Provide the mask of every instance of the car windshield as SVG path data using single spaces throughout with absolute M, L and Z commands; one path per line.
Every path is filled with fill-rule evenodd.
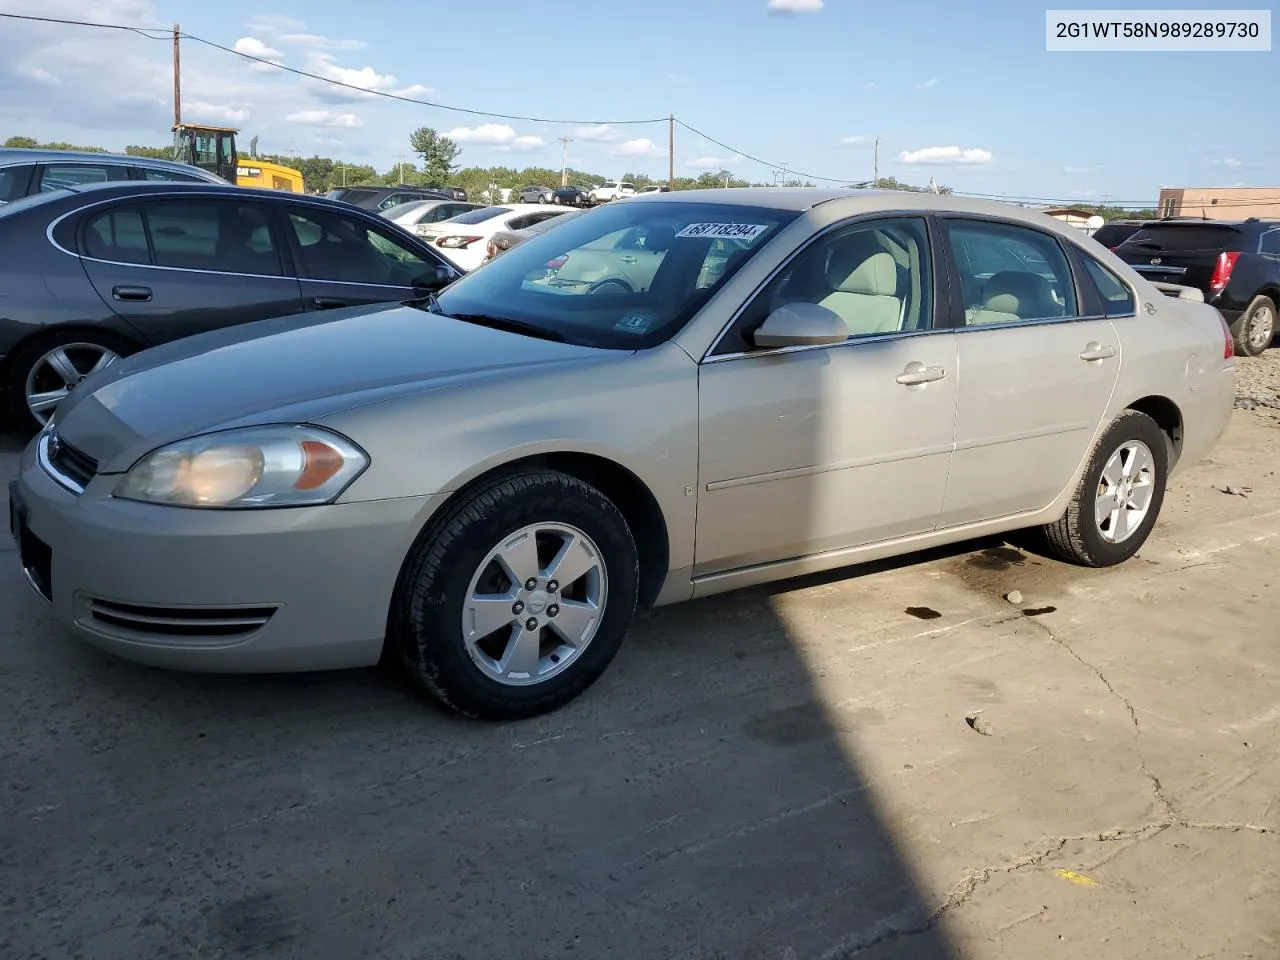
M 641 349 L 655 346 L 673 336 L 732 274 L 799 213 L 792 211 L 734 204 L 649 202 L 607 206 L 572 218 L 554 218 L 555 227 L 532 237 L 484 267 L 447 287 L 438 297 L 439 310 L 453 316 L 506 320 L 550 333 L 569 342 L 612 349 Z
M 382 216 L 398 220 L 415 213 L 422 212 L 424 207 L 435 207 L 440 201 L 432 199 L 422 199 L 409 201 L 389 208 L 381 213 Z

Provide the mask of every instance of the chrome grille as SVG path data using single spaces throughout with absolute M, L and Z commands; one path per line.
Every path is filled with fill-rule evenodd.
M 98 472 L 98 461 L 68 443 L 51 429 L 40 441 L 41 458 L 48 472 L 63 485 L 79 494 Z
M 225 640 L 250 635 L 265 626 L 276 611 L 275 607 L 198 608 L 170 607 L 122 603 L 90 597 L 87 606 L 90 619 L 99 626 L 155 637 L 203 638 Z

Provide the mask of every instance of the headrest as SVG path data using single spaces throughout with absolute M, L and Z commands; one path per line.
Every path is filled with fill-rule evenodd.
M 832 252 L 827 271 L 828 285 L 832 290 L 849 293 L 878 296 L 896 296 L 898 284 L 897 263 L 889 253 L 882 251 L 874 252 L 861 245 L 855 246 L 841 246 Z
M 659 252 L 669 249 L 675 237 L 675 229 L 669 225 L 661 224 L 649 227 L 644 240 L 644 250 L 649 251 Z
M 1022 319 L 1040 318 L 1053 314 L 1053 303 L 1049 283 L 1041 276 L 1027 272 L 1006 271 L 995 274 L 987 282 L 984 288 L 984 306 L 986 310 L 1013 314 Z

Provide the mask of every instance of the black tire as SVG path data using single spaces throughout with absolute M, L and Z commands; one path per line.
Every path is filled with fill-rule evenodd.
M 0 386 L 0 403 L 7 412 L 11 423 L 20 431 L 28 435 L 38 432 L 43 426 L 28 408 L 26 394 L 27 379 L 33 368 L 52 349 L 80 344 L 85 344 L 110 350 L 120 357 L 125 357 L 137 351 L 138 347 L 127 339 L 107 331 L 78 329 L 62 329 L 33 337 L 21 344 L 9 357 L 4 367 L 4 376 Z
M 1260 295 L 1252 300 L 1248 307 L 1231 327 L 1231 331 L 1235 345 L 1236 356 L 1257 357 L 1267 350 L 1274 340 L 1277 328 L 1277 305 L 1268 296 Z M 1260 321 L 1260 329 L 1256 331 L 1252 330 L 1256 321 Z
M 1062 518 L 1043 527 L 1043 532 L 1049 548 L 1065 561 L 1088 567 L 1106 567 L 1125 562 L 1141 549 L 1157 520 L 1163 501 L 1170 460 L 1169 438 L 1149 416 L 1129 409 L 1117 417 L 1098 440 L 1077 489 Z M 1141 523 L 1128 537 L 1117 543 L 1106 541 L 1095 519 L 1094 507 L 1102 481 L 1102 474 L 1110 457 L 1123 445 L 1132 441 L 1140 441 L 1149 449 L 1153 462 L 1152 476 L 1153 490 L 1147 512 Z
M 521 719 L 553 711 L 584 693 L 603 673 L 616 654 L 636 608 L 639 574 L 638 553 L 630 528 L 614 504 L 601 491 L 573 477 L 550 470 L 528 470 L 497 476 L 446 509 L 438 521 L 431 523 L 410 552 L 396 588 L 387 639 L 413 678 L 426 690 L 451 709 L 467 717 L 495 720 Z M 597 543 L 609 586 L 599 627 L 574 661 L 561 672 L 544 681 L 523 686 L 508 686 L 483 673 L 469 653 L 462 635 L 463 604 L 472 578 L 489 552 L 510 534 L 536 522 L 573 525 Z

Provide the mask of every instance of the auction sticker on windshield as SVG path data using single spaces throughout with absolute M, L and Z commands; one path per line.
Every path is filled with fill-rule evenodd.
M 735 223 L 694 223 L 688 225 L 676 234 L 676 238 L 696 238 L 705 237 L 738 239 L 748 242 L 752 241 L 769 229 L 767 225 Z

